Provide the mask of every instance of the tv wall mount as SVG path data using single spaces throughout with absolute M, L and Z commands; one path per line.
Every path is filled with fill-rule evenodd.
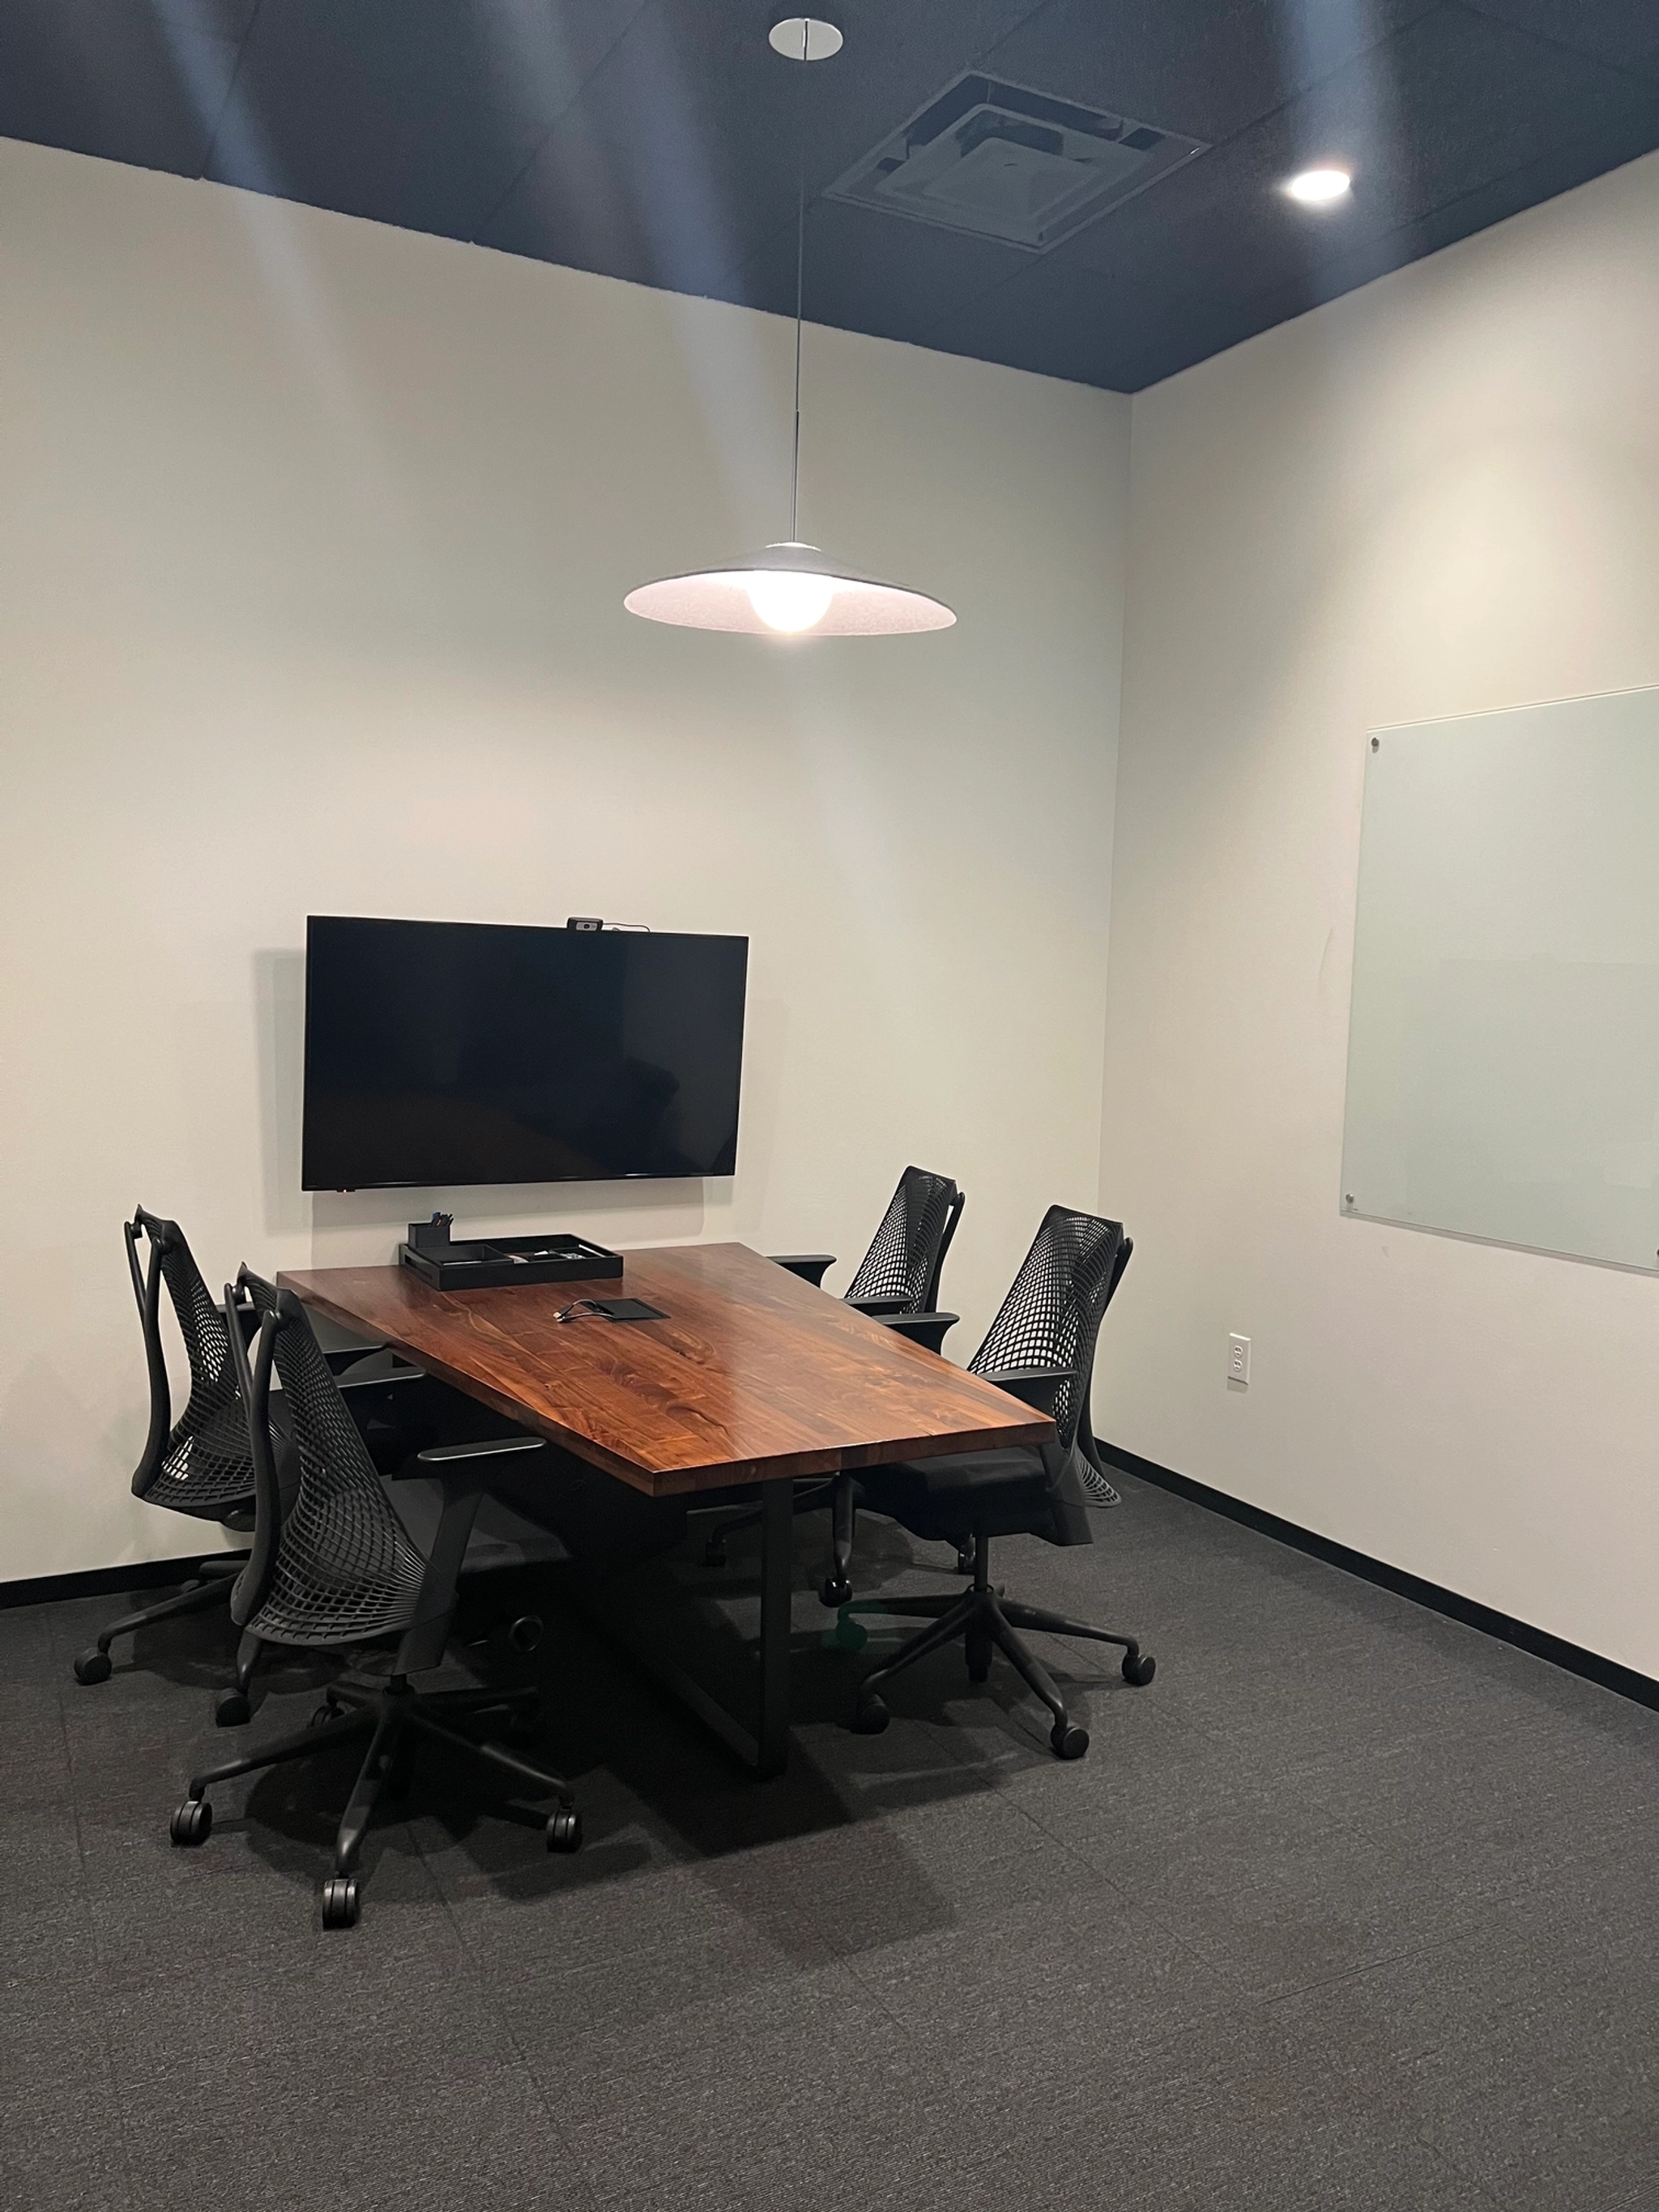
M 624 1268 L 621 1255 L 578 1236 L 562 1233 L 457 1242 L 452 1239 L 453 1215 L 435 1212 L 428 1222 L 410 1224 L 407 1241 L 398 1246 L 398 1261 L 432 1287 L 446 1291 L 491 1288 L 540 1283 L 621 1279 Z

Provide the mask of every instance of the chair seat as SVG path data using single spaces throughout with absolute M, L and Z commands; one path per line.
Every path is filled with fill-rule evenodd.
M 1071 1516 L 1059 1513 L 1042 1456 L 1035 1451 L 1012 1448 L 969 1455 L 953 1455 L 887 1465 L 860 1474 L 858 1479 L 866 1507 L 896 1520 L 923 1540 L 956 1542 L 981 1532 L 988 1536 L 1034 1532 L 1057 1544 L 1091 1540 L 1088 1534 L 1060 1533 Z
M 571 1556 L 559 1535 L 487 1492 L 481 1499 L 460 1571 L 465 1576 L 567 1560 Z M 428 1557 L 435 1541 L 444 1500 L 443 1483 L 435 1477 L 412 1476 L 397 1480 L 383 1477 L 383 1486 L 404 1528 L 420 1550 Z
M 685 1536 L 688 1505 L 685 1497 L 651 1500 L 550 1443 L 541 1453 L 496 1462 L 490 1473 L 489 1489 L 482 1499 L 461 1571 L 469 1576 L 501 1567 L 548 1565 L 573 1560 L 586 1573 L 606 1576 L 677 1547 Z M 441 1482 L 416 1472 L 411 1462 L 407 1472 L 382 1482 L 403 1523 L 423 1551 L 429 1551 L 441 1504 Z

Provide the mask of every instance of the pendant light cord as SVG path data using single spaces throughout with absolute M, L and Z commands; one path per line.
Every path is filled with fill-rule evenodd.
M 790 538 L 792 543 L 799 543 L 799 492 L 801 413 L 800 409 L 804 267 L 805 115 L 805 77 L 804 70 L 798 118 L 798 198 L 796 322 L 794 365 L 794 415 Z M 804 65 L 809 59 L 810 19 L 803 15 L 801 60 Z

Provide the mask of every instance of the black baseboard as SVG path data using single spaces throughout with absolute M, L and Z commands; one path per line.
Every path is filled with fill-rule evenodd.
M 1514 1646 L 1650 1709 L 1659 1710 L 1659 1680 L 1372 1558 L 1102 1440 L 1099 1447 L 1107 1462 L 1125 1472 L 1376 1585 Z
M 177 1559 L 146 1561 L 117 1566 L 0 1582 L 0 1610 L 40 1602 L 177 1586 L 196 1576 L 201 1560 L 219 1556 L 211 1550 L 204 1550 Z

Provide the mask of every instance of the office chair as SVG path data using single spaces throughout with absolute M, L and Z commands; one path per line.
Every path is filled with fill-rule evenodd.
M 969 1680 L 987 1680 L 994 1652 L 1000 1649 L 1054 1716 L 1049 1744 L 1060 1759 L 1082 1758 L 1088 1747 L 1088 1732 L 1072 1721 L 1053 1679 L 1018 1632 L 1023 1629 L 1103 1642 L 1123 1648 L 1122 1675 L 1130 1685 L 1142 1687 L 1154 1678 L 1155 1662 L 1136 1639 L 1006 1598 L 989 1582 L 989 1547 L 995 1536 L 1025 1533 L 1063 1547 L 1092 1542 L 1082 1473 L 1088 1464 L 1080 1443 L 1098 1329 L 1133 1249 L 1121 1224 L 1052 1206 L 969 1370 L 1054 1418 L 1056 1437 L 1040 1449 L 1003 1449 L 899 1463 L 837 1479 L 837 1536 L 845 1522 L 848 1552 L 858 1505 L 890 1516 L 924 1540 L 972 1545 L 973 1583 L 962 1595 L 863 1601 L 842 1611 L 916 1617 L 930 1622 L 861 1682 L 853 1725 L 863 1733 L 880 1733 L 890 1719 L 882 1692 L 895 1674 L 959 1637 L 964 1640 Z
M 845 1302 L 871 1315 L 921 1312 L 936 1309 L 943 1266 L 965 1204 L 965 1196 L 951 1179 L 911 1166 L 906 1168 L 870 1246 L 843 1297 Z M 817 1287 L 835 1259 L 835 1255 L 775 1255 L 775 1263 Z
M 843 1297 L 844 1303 L 875 1318 L 926 1314 L 941 1324 L 940 1336 L 956 1317 L 936 1315 L 944 1263 L 965 1205 L 965 1196 L 951 1179 L 912 1166 L 906 1167 L 870 1246 Z M 723 1522 L 709 1534 L 705 1547 L 705 1564 L 714 1568 L 726 1565 L 726 1540 L 732 1534 L 759 1523 L 760 1510 L 752 1507 Z M 775 1263 L 818 1288 L 836 1255 L 774 1255 Z M 831 1505 L 834 1484 L 815 1480 L 796 1486 L 793 1510 L 798 1514 Z M 831 1582 L 823 1585 L 825 1603 L 838 1603 L 851 1595 L 850 1584 L 830 1596 Z
M 423 1738 L 467 1752 L 530 1793 L 559 1800 L 544 1828 L 550 1850 L 576 1850 L 582 1835 L 570 1784 L 499 1747 L 461 1734 L 451 1723 L 506 1714 L 520 1732 L 533 1728 L 539 1696 L 533 1687 L 415 1692 L 407 1679 L 441 1662 L 456 1600 L 456 1584 L 492 1462 L 544 1449 L 541 1439 L 524 1434 L 435 1445 L 416 1454 L 414 1465 L 444 1480 L 444 1504 L 428 1547 L 417 1548 L 390 1501 L 298 1299 L 243 1270 L 226 1294 L 228 1313 L 258 1315 L 252 1361 L 239 1326 L 228 1332 L 257 1486 L 252 1549 L 231 1599 L 232 1618 L 260 1645 L 342 1650 L 396 1640 L 389 1675 L 343 1675 L 331 1684 L 312 1725 L 194 1776 L 169 1827 L 173 1844 L 199 1846 L 211 1832 L 210 1787 L 231 1778 L 367 1739 L 367 1752 L 337 1834 L 332 1875 L 322 1885 L 322 1919 L 325 1929 L 355 1925 L 361 1910 L 360 1850 L 380 1794 L 404 1789 L 414 1742 Z M 273 1369 L 287 1403 L 299 1480 L 285 1508 L 269 1425 Z
M 429 1548 L 441 1519 L 444 1486 L 438 1475 L 411 1473 L 423 1453 L 434 1445 L 524 1433 L 470 1399 L 416 1368 L 391 1361 L 383 1349 L 358 1347 L 322 1354 L 404 1528 L 419 1547 Z M 463 1577 L 567 1559 L 569 1548 L 538 1511 L 545 1486 L 532 1480 L 523 1496 L 505 1472 L 501 1482 L 480 1498 L 459 1572 Z M 217 1696 L 214 1717 L 221 1727 L 243 1725 L 252 1717 L 251 1690 L 263 1649 L 259 1637 L 245 1630 L 238 1650 L 234 1681 Z M 525 1613 L 503 1624 L 482 1642 L 504 1644 L 507 1652 L 522 1657 L 537 1649 L 544 1629 L 539 1615 Z M 272 1426 L 277 1438 L 281 1509 L 287 1513 L 298 1491 L 298 1469 L 290 1443 L 283 1457 L 285 1402 L 280 1394 L 272 1397 Z M 278 1296 L 271 1285 L 244 1268 L 241 1279 L 248 1301 L 238 1308 L 251 1330 Z
M 131 1487 L 137 1497 L 171 1510 L 244 1532 L 253 1527 L 255 1482 L 245 1415 L 234 1375 L 225 1317 L 216 1306 L 178 1224 L 153 1215 L 139 1206 L 124 1227 L 130 1270 L 139 1312 L 149 1375 L 150 1405 L 149 1432 Z M 112 1621 L 72 1662 L 76 1680 L 88 1685 L 102 1682 L 111 1674 L 110 1646 L 114 1638 L 161 1620 L 226 1602 L 247 1554 L 240 1552 L 203 1559 L 193 1578 L 176 1595 Z M 170 1385 L 161 1330 L 161 1291 L 165 1282 L 190 1364 L 190 1395 L 177 1425 L 172 1423 Z M 140 1235 L 149 1241 L 148 1263 L 140 1264 Z

